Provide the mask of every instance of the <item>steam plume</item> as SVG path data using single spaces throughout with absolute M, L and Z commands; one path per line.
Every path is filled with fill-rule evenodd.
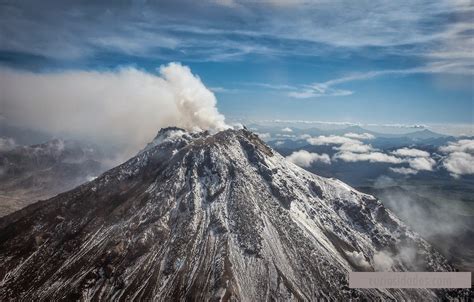
M 218 112 L 214 95 L 189 68 L 178 63 L 171 63 L 159 68 L 159 75 L 154 74 L 132 68 L 125 68 L 115 71 L 67 71 L 52 73 L 37 73 L 7 69 L 0 70 L 0 114 L 11 124 L 39 130 L 57 135 L 67 135 L 98 140 L 124 146 L 129 149 L 129 155 L 141 148 L 154 137 L 159 128 L 167 126 L 176 126 L 191 130 L 220 130 L 227 127 L 223 115 Z

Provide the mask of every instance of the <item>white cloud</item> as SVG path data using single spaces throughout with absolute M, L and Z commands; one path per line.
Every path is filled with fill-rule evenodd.
M 344 151 L 338 153 L 334 155 L 334 159 L 339 159 L 347 162 L 351 162 L 366 161 L 374 163 L 377 162 L 392 163 L 396 164 L 404 162 L 403 160 L 397 157 L 393 156 L 381 152 L 361 153 L 357 153 Z
M 271 56 L 339 54 L 349 51 L 366 51 L 368 47 L 374 47 L 383 54 L 409 55 L 425 55 L 426 59 L 436 62 L 460 63 L 453 70 L 468 70 L 472 64 L 472 39 L 468 36 L 473 24 L 466 19 L 466 13 L 472 13 L 472 4 L 446 0 L 417 2 L 409 1 L 382 1 L 375 5 L 365 2 L 347 8 L 348 3 L 344 1 L 329 1 L 281 0 L 259 1 L 214 0 L 195 3 L 176 1 L 177 5 L 162 5 L 158 3 L 137 1 L 129 5 L 112 6 L 98 1 L 85 5 L 81 2 L 58 7 L 56 3 L 25 3 L 21 1 L 8 1 L 8 6 L 0 12 L 0 34 L 3 50 L 49 57 L 87 57 L 103 51 L 164 58 L 171 57 L 192 60 L 230 60 L 250 54 L 260 54 Z M 443 22 L 439 16 L 452 16 Z
M 364 140 L 371 140 L 375 138 L 375 136 L 369 133 L 364 133 L 360 134 L 354 133 L 347 133 L 343 136 L 355 139 Z
M 346 145 L 344 144 L 339 148 L 341 151 L 335 154 L 333 158 L 342 160 L 348 162 L 368 161 L 373 163 L 377 162 L 384 163 L 390 163 L 395 164 L 408 163 L 411 168 L 400 167 L 402 168 L 389 168 L 394 172 L 404 174 L 415 174 L 419 171 L 432 171 L 437 162 L 431 158 L 427 157 L 403 158 L 377 151 L 373 151 L 369 145 L 355 145 L 352 152 L 349 147 L 347 151 L 342 149 Z M 360 150 L 356 149 L 360 146 Z
M 233 123 L 232 122 L 231 127 L 237 130 L 243 129 L 244 127 L 245 126 L 241 123 Z
M 371 151 L 374 151 L 373 147 L 370 145 L 363 144 L 362 142 L 348 142 L 350 143 L 345 143 L 343 144 L 339 147 L 334 147 L 334 149 L 341 151 L 347 151 L 357 153 L 367 153 Z
M 250 82 L 242 82 L 241 84 L 248 86 L 252 86 L 266 88 L 273 90 L 296 90 L 297 88 L 297 87 L 285 84 L 272 84 L 268 83 Z
M 324 136 L 312 137 L 307 139 L 307 142 L 312 145 L 341 145 L 345 143 L 349 143 L 356 144 L 360 143 L 360 141 L 350 138 L 342 136 L 339 136 L 331 135 L 329 136 Z
M 330 164 L 331 162 L 329 155 L 325 154 L 323 154 L 311 153 L 305 150 L 299 150 L 286 157 L 286 159 L 295 164 L 302 167 L 307 167 L 311 166 L 312 163 L 317 162 L 321 162 L 326 164 Z
M 260 133 L 256 132 L 256 133 L 259 137 L 260 139 L 265 140 L 269 140 L 271 138 L 271 134 L 269 133 Z
M 429 157 L 430 155 L 430 153 L 425 151 L 413 148 L 400 148 L 402 149 L 398 149 L 392 152 L 393 155 L 404 157 Z
M 463 139 L 456 142 L 450 142 L 447 146 L 443 146 L 439 148 L 440 152 L 447 153 L 447 155 L 442 162 L 445 169 L 449 171 L 453 177 L 458 177 L 462 175 L 474 174 L 474 140 L 467 139 Z
M 474 156 L 471 154 L 463 152 L 454 152 L 449 154 L 447 158 L 443 160 L 443 165 L 454 177 L 458 177 L 461 175 L 474 174 Z
M 293 130 L 291 128 L 287 127 L 284 128 L 280 131 L 285 132 L 293 132 Z
M 178 63 L 171 63 L 160 67 L 158 75 L 131 68 L 126 68 L 114 71 L 67 71 L 51 73 L 38 73 L 0 69 L 0 84 L 2 113 L 10 123 L 55 134 L 63 133 L 123 144 L 130 148 L 128 156 L 135 153 L 154 137 L 159 129 L 166 126 L 176 126 L 191 130 L 204 129 L 219 130 L 228 127 L 224 121 L 224 116 L 217 111 L 215 95 L 206 88 L 199 78 L 191 73 L 189 68 Z
M 333 149 L 341 151 L 346 151 L 358 153 L 366 153 L 374 150 L 371 145 L 367 145 L 360 141 L 356 139 L 344 136 L 329 135 L 331 136 L 325 136 L 311 137 L 307 138 L 307 142 L 312 145 L 341 145 L 338 147 L 333 147 Z
M 418 173 L 418 171 L 414 169 L 410 168 L 402 167 L 398 168 L 390 167 L 389 169 L 394 172 L 397 173 L 407 175 L 414 175 Z
M 436 163 L 434 160 L 429 157 L 430 153 L 417 149 L 401 148 L 389 154 L 379 151 L 368 144 L 365 144 L 357 139 L 373 139 L 372 135 L 368 133 L 360 134 L 348 133 L 343 136 L 324 136 L 312 137 L 307 139 L 308 143 L 315 145 L 339 145 L 332 148 L 339 151 L 333 157 L 334 160 L 341 160 L 347 162 L 355 162 L 362 161 L 398 164 L 404 163 L 408 163 L 411 168 L 391 168 L 395 173 L 410 174 L 416 174 L 419 170 L 428 171 L 432 171 Z
M 299 139 L 303 139 L 306 140 L 312 137 L 310 136 L 312 135 L 307 134 L 303 134 L 299 136 Z
M 295 138 L 296 136 L 292 134 L 281 134 L 280 133 L 276 134 L 277 137 L 288 138 Z
M 444 153 L 459 152 L 463 152 L 474 153 L 474 140 L 470 139 L 464 139 L 454 142 L 449 142 L 447 146 L 443 146 L 439 148 L 440 151 Z
M 415 158 L 411 158 L 407 159 L 407 161 L 411 168 L 420 171 L 433 171 L 433 169 L 436 163 L 432 158 L 426 157 L 417 157 Z
M 210 90 L 215 93 L 236 93 L 240 91 L 236 89 L 232 89 L 221 87 L 209 87 L 209 91 Z
M 358 72 L 323 82 L 304 85 L 299 90 L 290 92 L 288 95 L 295 98 L 309 98 L 327 96 L 346 96 L 351 95 L 355 92 L 347 90 L 335 88 L 333 86 L 355 81 L 362 81 L 385 76 L 390 75 L 406 76 L 416 74 L 451 74 L 472 75 L 473 73 L 472 69 L 473 65 L 472 60 L 474 57 L 471 53 L 470 59 L 466 57 L 456 58 L 446 56 L 442 59 L 428 63 L 428 64 L 411 68 L 403 69 L 395 69 L 375 70 L 363 72 Z M 470 39 L 469 43 L 461 42 L 466 45 L 466 49 L 469 50 L 474 46 L 474 40 Z
M 318 90 L 315 85 L 311 88 L 305 88 L 299 91 L 293 91 L 288 93 L 288 96 L 293 98 L 302 99 L 327 96 L 345 96 L 352 95 L 354 91 L 339 89 L 333 89 L 328 87 L 323 89 L 319 88 Z

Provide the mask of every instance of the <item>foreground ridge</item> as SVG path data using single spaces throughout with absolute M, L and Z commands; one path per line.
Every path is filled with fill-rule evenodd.
M 375 198 L 357 191 L 340 181 L 316 176 L 288 162 L 247 129 L 222 131 L 212 135 L 208 132 L 193 133 L 177 128 L 161 129 L 153 141 L 135 157 L 86 184 L 48 200 L 40 202 L 0 219 L 0 300 L 98 300 L 240 300 L 244 301 L 337 299 L 377 299 L 432 300 L 463 294 L 452 291 L 383 289 L 361 290 L 348 288 L 347 275 L 349 271 L 371 271 L 381 268 L 399 271 L 453 271 L 447 261 L 424 240 L 410 230 Z

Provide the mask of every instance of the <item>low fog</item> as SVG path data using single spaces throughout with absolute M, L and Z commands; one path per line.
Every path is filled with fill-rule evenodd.
M 113 71 L 69 71 L 45 73 L 37 73 L 7 69 L 0 69 L 0 113 L 3 119 L 10 125 L 42 131 L 59 137 L 64 136 L 91 140 L 104 144 L 120 146 L 125 156 L 133 155 L 155 136 L 160 127 L 176 126 L 191 130 L 220 130 L 226 128 L 224 116 L 217 111 L 215 96 L 189 68 L 178 63 L 171 63 L 159 67 L 158 75 L 133 68 L 124 68 Z
M 473 227 L 474 226 L 470 212 L 460 203 L 455 201 L 455 192 L 443 192 L 432 187 L 426 188 L 419 186 L 409 189 L 404 190 L 400 189 L 399 184 L 393 179 L 384 176 L 379 178 L 375 184 L 377 197 L 404 222 L 430 242 L 461 269 L 472 270 L 474 266 L 474 245 L 472 241 Z M 392 258 L 396 257 L 392 254 Z

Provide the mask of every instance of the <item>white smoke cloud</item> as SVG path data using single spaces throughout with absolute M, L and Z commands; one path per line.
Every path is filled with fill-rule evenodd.
M 413 148 L 400 148 L 402 149 L 398 149 L 392 152 L 393 155 L 404 157 L 429 157 L 430 155 L 430 153 L 425 151 Z
M 356 133 L 347 133 L 343 136 L 355 139 L 364 140 L 370 140 L 375 138 L 375 136 L 369 133 L 358 134 Z
M 393 257 L 394 256 L 389 253 L 384 251 L 380 251 L 375 253 L 373 257 L 374 267 L 375 271 L 390 271 L 394 263 Z
M 417 253 L 416 249 L 410 246 L 402 246 L 397 246 L 397 251 L 394 253 L 387 251 L 382 250 L 375 253 L 373 257 L 373 262 L 375 271 L 392 271 L 392 267 L 396 264 L 402 264 L 406 266 L 411 269 L 421 269 L 420 264 L 417 260 Z
M 370 262 L 367 262 L 362 252 L 353 251 L 351 252 L 345 251 L 346 255 L 357 265 L 364 268 L 369 268 L 371 267 L 369 263 Z
M 286 157 L 290 162 L 292 162 L 297 165 L 303 167 L 307 167 L 311 166 L 312 163 L 317 162 L 321 162 L 326 164 L 330 164 L 331 162 L 330 158 L 328 154 L 325 154 L 311 153 L 305 150 L 299 150 Z
M 447 154 L 442 163 L 444 168 L 450 172 L 453 177 L 457 178 L 461 176 L 461 175 L 474 174 L 474 140 L 465 139 L 455 142 L 450 142 L 447 146 L 443 146 L 439 148 L 440 151 Z
M 159 75 L 132 68 L 125 68 L 114 71 L 66 71 L 54 73 L 35 73 L 6 69 L 0 70 L 0 103 L 3 115 L 11 124 L 35 129 L 54 134 L 68 134 L 121 144 L 129 148 L 129 154 L 133 154 L 153 138 L 159 129 L 166 126 L 176 126 L 191 130 L 207 129 L 218 130 L 226 128 L 224 116 L 217 111 L 215 96 L 189 68 L 178 63 L 170 63 L 159 68 Z

